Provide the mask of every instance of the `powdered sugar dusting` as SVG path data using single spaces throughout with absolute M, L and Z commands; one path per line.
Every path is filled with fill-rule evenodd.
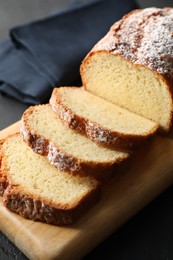
M 50 141 L 49 145 L 49 149 L 48 156 L 47 156 L 49 161 L 58 168 L 63 171 L 69 170 L 73 172 L 77 172 L 81 170 L 81 168 L 77 162 L 74 158 L 66 155 L 61 151 L 59 151 Z
M 98 45 L 100 45 L 94 49 L 94 51 L 102 49 L 108 50 L 115 54 L 118 53 L 126 58 L 136 64 L 140 64 L 145 65 L 161 74 L 164 74 L 171 78 L 173 77 L 173 8 L 166 8 L 162 9 L 156 8 L 147 8 L 145 9 L 136 11 L 127 16 L 123 19 L 113 25 L 110 32 L 107 35 Z
M 24 141 L 27 141 L 29 139 L 29 135 L 28 131 L 27 131 L 24 123 L 22 119 L 21 121 L 20 130 L 20 134 L 21 134 Z
M 99 126 L 89 121 L 88 122 L 86 125 L 86 132 L 87 136 L 91 138 L 94 141 L 100 143 L 108 144 L 112 144 L 116 141 L 118 137 L 116 137 L 112 136 L 111 132 L 108 130 L 103 129 Z

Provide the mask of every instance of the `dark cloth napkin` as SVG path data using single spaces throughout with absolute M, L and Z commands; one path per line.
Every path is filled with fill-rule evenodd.
M 88 1 L 79 1 L 63 10 L 43 19 L 33 22 L 11 29 L 9 39 L 0 44 L 0 91 L 23 102 L 31 104 L 35 104 L 47 102 L 54 86 L 58 86 L 78 84 L 80 77 L 79 72 L 79 68 L 82 60 L 89 51 L 98 40 L 103 37 L 113 23 L 120 18 L 126 13 L 138 7 L 134 0 L 92 0 Z

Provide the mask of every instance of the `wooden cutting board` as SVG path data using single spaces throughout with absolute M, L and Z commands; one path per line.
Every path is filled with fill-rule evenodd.
M 0 230 L 27 256 L 31 259 L 79 259 L 85 255 L 111 234 L 152 200 L 169 186 L 173 183 L 173 139 L 169 137 L 156 136 L 149 146 L 144 150 L 133 156 L 123 173 L 119 174 L 111 183 L 104 187 L 103 194 L 101 201 L 85 214 L 79 220 L 76 224 L 69 227 L 57 227 L 24 219 L 21 217 L 7 210 L 2 204 L 2 200 L 0 198 Z M 0 139 L 19 130 L 19 122 L 0 132 Z

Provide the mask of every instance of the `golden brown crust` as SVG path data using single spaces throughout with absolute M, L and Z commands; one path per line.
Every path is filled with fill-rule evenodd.
M 4 176 L 1 170 L 0 171 L 0 196 L 3 196 L 5 190 L 8 186 L 7 176 L 6 178 L 5 174 Z
M 4 192 L 8 185 L 7 177 L 5 173 L 5 172 L 2 171 L 2 166 L 1 168 L 2 163 L 2 159 L 3 153 L 2 147 L 4 140 L 0 140 L 0 196 L 2 196 Z
M 55 88 L 53 91 L 49 102 L 52 107 L 52 108 L 57 114 L 69 127 L 70 128 L 75 130 L 83 134 L 87 135 L 90 139 L 99 144 L 102 144 L 109 147 L 111 146 L 112 147 L 120 149 L 132 149 L 136 148 L 140 146 L 156 133 L 158 126 L 156 125 L 149 132 L 144 135 L 136 135 L 124 134 L 120 132 L 112 131 L 104 127 L 99 124 L 92 121 L 87 118 L 80 116 L 75 113 L 62 102 L 60 90 L 59 88 Z M 75 88 L 77 87 L 72 87 Z
M 76 157 L 69 152 L 68 154 L 59 147 L 48 140 L 44 136 L 40 136 L 34 129 L 30 129 L 27 120 L 28 115 L 32 113 L 34 107 L 31 107 L 25 111 L 22 118 L 21 123 L 21 134 L 23 139 L 33 150 L 35 152 L 41 155 L 46 156 L 51 163 L 61 170 L 69 172 L 71 174 L 75 175 L 77 174 L 83 176 L 91 176 L 101 181 L 105 180 L 104 181 L 112 176 L 113 172 L 118 164 L 122 161 L 129 157 L 127 153 L 126 153 L 120 158 L 115 161 L 101 162 L 96 162 L 98 163 L 92 162 L 84 161 Z
M 5 207 L 14 212 L 22 216 L 22 217 L 30 219 L 34 221 L 39 221 L 55 225 L 68 225 L 72 224 L 79 219 L 79 217 L 97 202 L 100 198 L 100 189 L 94 189 L 77 204 L 74 207 L 70 208 L 63 207 L 63 205 L 52 205 L 48 202 L 44 202 L 41 198 L 35 198 L 30 194 L 28 194 L 22 191 L 21 187 L 17 187 L 15 186 L 9 185 L 5 191 L 3 197 L 3 203 Z
M 173 29 L 172 21 L 173 17 L 173 8 L 165 8 L 161 9 L 152 7 L 150 8 L 135 10 L 127 14 L 120 20 L 111 26 L 110 30 L 108 32 L 93 48 L 90 52 L 96 52 L 104 50 L 115 55 L 119 55 L 130 61 L 134 64 L 138 64 L 143 65 L 151 70 L 155 71 L 160 74 L 167 78 L 173 78 L 172 72 L 173 58 L 172 59 L 173 51 L 172 52 L 173 44 L 173 37 L 172 33 Z

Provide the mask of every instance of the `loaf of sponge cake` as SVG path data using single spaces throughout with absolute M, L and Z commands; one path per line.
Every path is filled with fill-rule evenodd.
M 99 41 L 93 48 L 83 61 L 80 70 L 84 88 L 98 96 L 151 120 L 157 122 L 160 126 L 160 130 L 165 132 L 170 129 L 172 121 L 173 101 L 172 96 L 173 74 L 173 8 L 147 8 L 142 10 L 136 10 L 126 15 L 119 21 L 114 24 L 104 38 Z
M 170 129 L 172 120 L 173 101 L 172 96 L 173 72 L 173 9 L 169 8 L 159 9 L 155 7 L 142 10 L 136 10 L 125 16 L 118 22 L 113 25 L 107 35 L 98 43 L 94 47 L 84 60 L 81 66 L 81 74 L 84 88 L 64 88 L 54 90 L 49 104 L 31 107 L 23 113 L 21 128 L 21 135 L 10 136 L 0 144 L 0 193 L 3 197 L 3 202 L 6 207 L 24 217 L 56 225 L 64 225 L 73 223 L 80 215 L 94 204 L 100 197 L 99 183 L 96 179 L 102 180 L 111 173 L 114 167 L 129 157 L 128 152 L 111 149 L 95 143 L 103 143 L 109 144 L 115 142 L 122 148 L 129 148 L 131 144 L 148 137 L 154 135 L 159 125 L 160 130 L 165 132 Z

